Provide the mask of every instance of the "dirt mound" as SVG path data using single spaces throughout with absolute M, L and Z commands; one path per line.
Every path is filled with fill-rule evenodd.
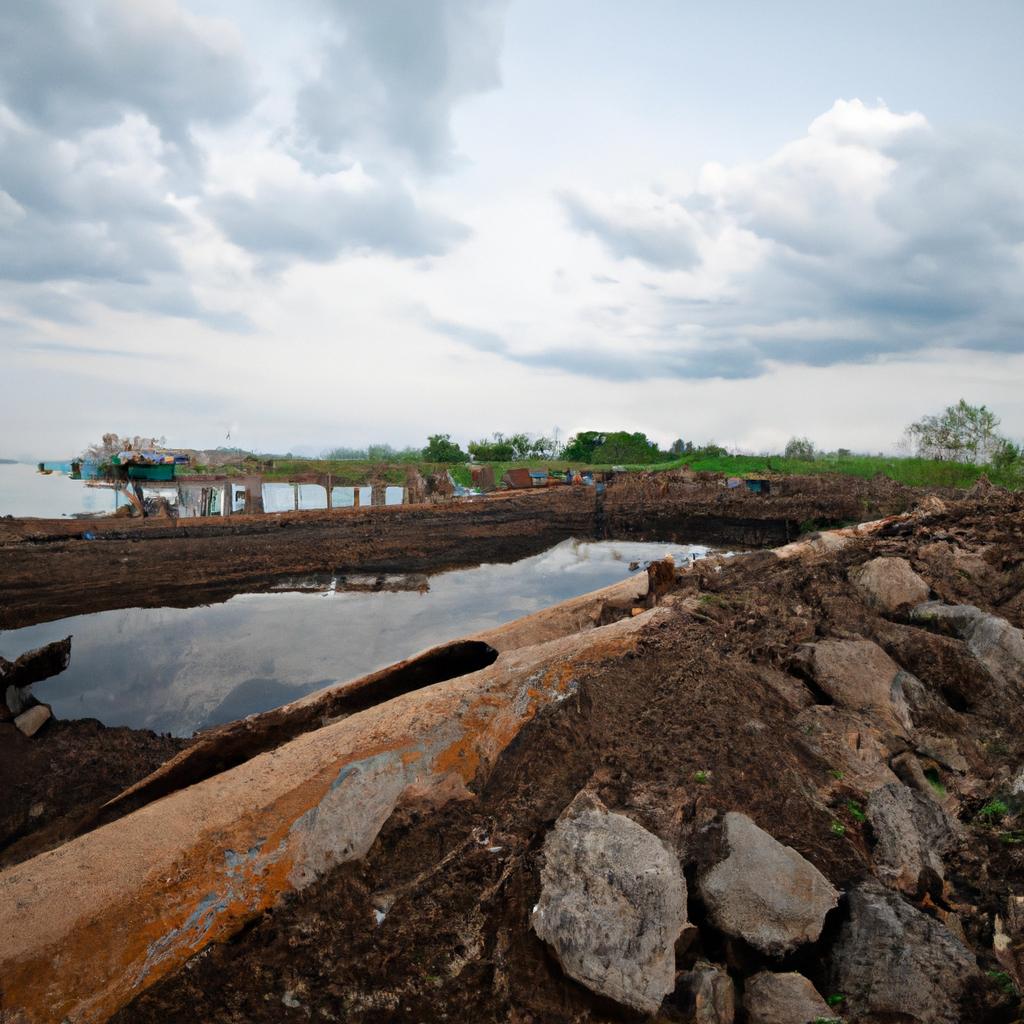
M 746 982 L 768 970 L 800 973 L 845 1019 L 867 1021 L 877 1012 L 905 1020 L 1012 1021 L 1020 1013 L 1015 992 L 1024 980 L 1024 781 L 1024 700 L 1013 686 L 992 677 L 963 641 L 880 612 L 852 582 L 862 565 L 881 556 L 903 558 L 939 601 L 973 606 L 1024 627 L 1024 501 L 995 491 L 889 521 L 875 533 L 852 533 L 836 544 L 808 544 L 785 559 L 766 553 L 696 564 L 664 599 L 673 612 L 647 628 L 628 657 L 579 666 L 577 698 L 542 710 L 507 749 L 473 796 L 433 810 L 410 800 L 394 813 L 363 860 L 339 867 L 225 945 L 213 945 L 118 1013 L 119 1022 L 216 1021 L 600 1021 L 622 1019 L 624 1010 L 569 978 L 530 925 L 541 890 L 545 838 L 580 790 L 586 788 L 610 810 L 628 817 L 676 850 L 687 876 L 689 928 L 675 945 L 677 984 L 661 1007 L 661 1020 L 691 1021 L 697 979 L 712 977 L 742 1004 Z M 814 866 L 846 898 L 826 917 L 822 932 L 785 956 L 771 956 L 715 927 L 696 885 L 714 851 L 709 840 L 729 812 L 738 812 Z M 827 696 L 799 649 L 822 640 L 872 641 L 894 662 L 911 723 Z M 932 864 L 898 882 L 866 813 L 870 795 L 883 787 L 906 787 L 932 802 L 950 830 L 939 873 Z M 881 952 L 867 964 L 862 950 L 890 948 L 892 927 L 907 940 L 912 982 L 903 986 Z M 935 974 L 935 949 L 956 966 L 956 978 Z M 878 985 L 862 984 L 867 968 Z

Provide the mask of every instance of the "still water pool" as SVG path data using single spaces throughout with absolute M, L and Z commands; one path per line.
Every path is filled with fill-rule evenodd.
M 294 592 L 239 595 L 222 604 L 192 608 L 124 609 L 79 616 L 0 633 L 0 655 L 9 659 L 48 642 L 73 634 L 71 663 L 67 672 L 36 685 L 35 696 L 51 705 L 58 718 L 94 717 L 109 725 L 125 725 L 181 735 L 280 705 L 326 685 L 362 675 L 431 646 L 500 624 L 628 577 L 631 562 L 645 563 L 671 553 L 678 563 L 708 553 L 707 546 L 659 543 L 566 541 L 539 555 L 506 565 L 486 565 L 432 576 L 427 592 Z

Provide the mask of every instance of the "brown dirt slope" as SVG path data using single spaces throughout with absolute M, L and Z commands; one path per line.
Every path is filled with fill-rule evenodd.
M 623 1019 L 623 1012 L 568 979 L 530 927 L 530 910 L 538 900 L 541 845 L 553 822 L 584 785 L 677 848 L 691 877 L 700 830 L 727 811 L 743 811 L 778 840 L 795 848 L 843 891 L 873 873 L 876 838 L 862 816 L 868 793 L 886 780 L 924 778 L 947 814 L 962 823 L 946 861 L 946 879 L 905 895 L 908 902 L 962 936 L 984 970 L 1005 971 L 992 952 L 997 915 L 1005 917 L 1008 896 L 1024 895 L 1024 847 L 1009 783 L 1024 760 L 1024 702 L 980 667 L 963 642 L 873 611 L 850 582 L 849 571 L 877 556 L 905 557 L 941 601 L 973 604 L 1024 627 L 1024 506 L 1019 498 L 992 492 L 890 524 L 879 533 L 783 560 L 767 552 L 720 564 L 709 563 L 680 578 L 672 617 L 648 629 L 635 654 L 581 675 L 580 697 L 539 714 L 507 751 L 474 800 L 451 802 L 438 812 L 410 806 L 394 814 L 363 861 L 342 866 L 226 944 L 209 948 L 117 1014 L 120 1022 L 447 1021 L 585 1022 Z M 873 640 L 922 684 L 911 694 L 914 728 L 908 732 L 886 717 L 836 705 L 805 677 L 799 645 L 823 639 Z M 738 987 L 767 964 L 763 955 L 711 926 L 690 884 L 690 917 L 701 929 L 692 945 L 676 949 L 680 973 L 702 958 L 721 963 Z M 960 1014 L 963 1021 L 1013 1021 L 1019 1013 L 1008 973 L 972 983 Z M 828 995 L 835 939 L 848 908 L 845 900 L 829 917 L 821 939 L 771 967 L 800 970 Z M 663 1004 L 660 1020 L 692 1020 L 689 998 L 682 985 Z M 997 821 L 979 812 L 996 793 L 1007 796 L 1007 813 Z

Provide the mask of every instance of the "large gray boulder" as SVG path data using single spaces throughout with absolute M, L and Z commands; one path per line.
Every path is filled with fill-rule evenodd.
M 850 1020 L 886 1020 L 932 1024 L 961 1024 L 960 1005 L 969 985 L 980 975 L 974 956 L 945 926 L 908 904 L 896 893 L 869 879 L 850 890 L 847 916 L 833 951 L 831 987 L 845 995 L 844 1011 Z
M 838 706 L 855 710 L 880 712 L 902 729 L 911 729 L 912 723 L 902 685 L 903 670 L 876 643 L 866 640 L 846 640 L 826 639 L 800 649 L 801 660 L 808 662 L 815 682 Z
M 742 939 L 763 953 L 780 956 L 819 937 L 827 913 L 837 905 L 838 893 L 821 873 L 795 850 L 780 843 L 741 813 L 731 812 L 725 815 L 720 834 L 720 851 L 725 856 L 699 877 L 699 890 L 713 925 L 728 935 Z
M 966 642 L 968 649 L 998 683 L 1024 692 L 1024 633 L 1002 618 L 984 612 L 972 605 L 947 605 L 940 602 L 927 602 L 914 608 L 911 614 L 911 621 L 948 635 L 953 635 Z
M 876 875 L 883 881 L 910 895 L 929 888 L 929 874 L 940 881 L 944 876 L 943 855 L 953 839 L 953 832 L 945 812 L 933 799 L 900 783 L 894 783 L 882 787 L 871 793 L 866 806 L 866 814 L 877 840 L 873 853 Z
M 687 888 L 678 858 L 667 844 L 624 815 L 611 812 L 595 797 L 584 791 L 569 805 L 545 840 L 540 898 L 532 914 L 533 930 L 552 948 L 566 973 L 593 991 L 645 1013 L 656 1013 L 665 996 L 675 988 L 675 942 L 687 921 Z
M 850 578 L 870 606 L 885 614 L 894 614 L 911 608 L 927 601 L 930 591 L 928 584 L 914 571 L 907 560 L 899 557 L 878 557 L 851 571 Z
M 817 1020 L 831 1018 L 833 1014 L 825 1001 L 807 978 L 796 972 L 780 973 L 763 971 L 746 980 L 743 1002 L 748 1024 L 808 1024 Z

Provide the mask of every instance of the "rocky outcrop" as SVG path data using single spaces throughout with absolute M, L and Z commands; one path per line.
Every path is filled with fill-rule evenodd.
M 832 987 L 845 995 L 844 1010 L 851 1021 L 885 1020 L 939 1024 L 958 1024 L 965 1019 L 960 1008 L 969 986 L 979 974 L 975 958 L 945 926 L 905 902 L 899 895 L 870 880 L 857 885 L 848 896 L 848 914 L 833 952 Z
M 972 605 L 949 605 L 938 602 L 927 602 L 915 607 L 911 614 L 911 621 L 965 641 L 970 651 L 999 684 L 1013 688 L 1019 692 L 1024 690 L 1024 633 L 1002 618 L 984 612 Z
M 911 729 L 912 723 L 901 681 L 902 669 L 873 641 L 828 639 L 802 647 L 797 654 L 797 667 L 812 677 L 815 684 L 840 707 L 856 710 L 883 712 L 903 729 Z
M 827 913 L 837 905 L 838 893 L 821 873 L 795 850 L 781 844 L 744 814 L 732 812 L 725 815 L 718 841 L 723 857 L 699 877 L 699 890 L 712 923 L 725 934 L 742 939 L 766 955 L 781 956 L 819 937 Z
M 743 1001 L 747 1024 L 810 1024 L 814 1021 L 831 1017 L 832 1013 L 825 1001 L 807 978 L 796 972 L 778 973 L 763 971 L 746 980 Z
M 948 819 L 940 806 L 927 796 L 900 783 L 882 786 L 871 794 L 865 812 L 877 839 L 873 854 L 877 877 L 911 896 L 930 889 L 941 891 L 941 881 L 944 876 L 942 855 L 950 845 L 953 835 Z
M 723 968 L 699 960 L 692 969 L 680 975 L 678 990 L 684 997 L 688 1014 L 687 1020 L 695 1024 L 733 1024 L 735 1017 L 735 988 L 731 979 Z
M 916 573 L 906 559 L 897 557 L 880 557 L 868 561 L 850 573 L 851 580 L 870 606 L 885 614 L 897 614 L 927 601 L 930 589 L 927 583 Z
M 655 1013 L 666 995 L 675 987 L 675 942 L 686 923 L 686 884 L 676 855 L 663 841 L 624 815 L 611 812 L 595 797 L 584 791 L 568 806 L 545 841 L 541 896 L 532 914 L 533 930 L 552 948 L 566 973 L 592 990 L 644 1013 Z

